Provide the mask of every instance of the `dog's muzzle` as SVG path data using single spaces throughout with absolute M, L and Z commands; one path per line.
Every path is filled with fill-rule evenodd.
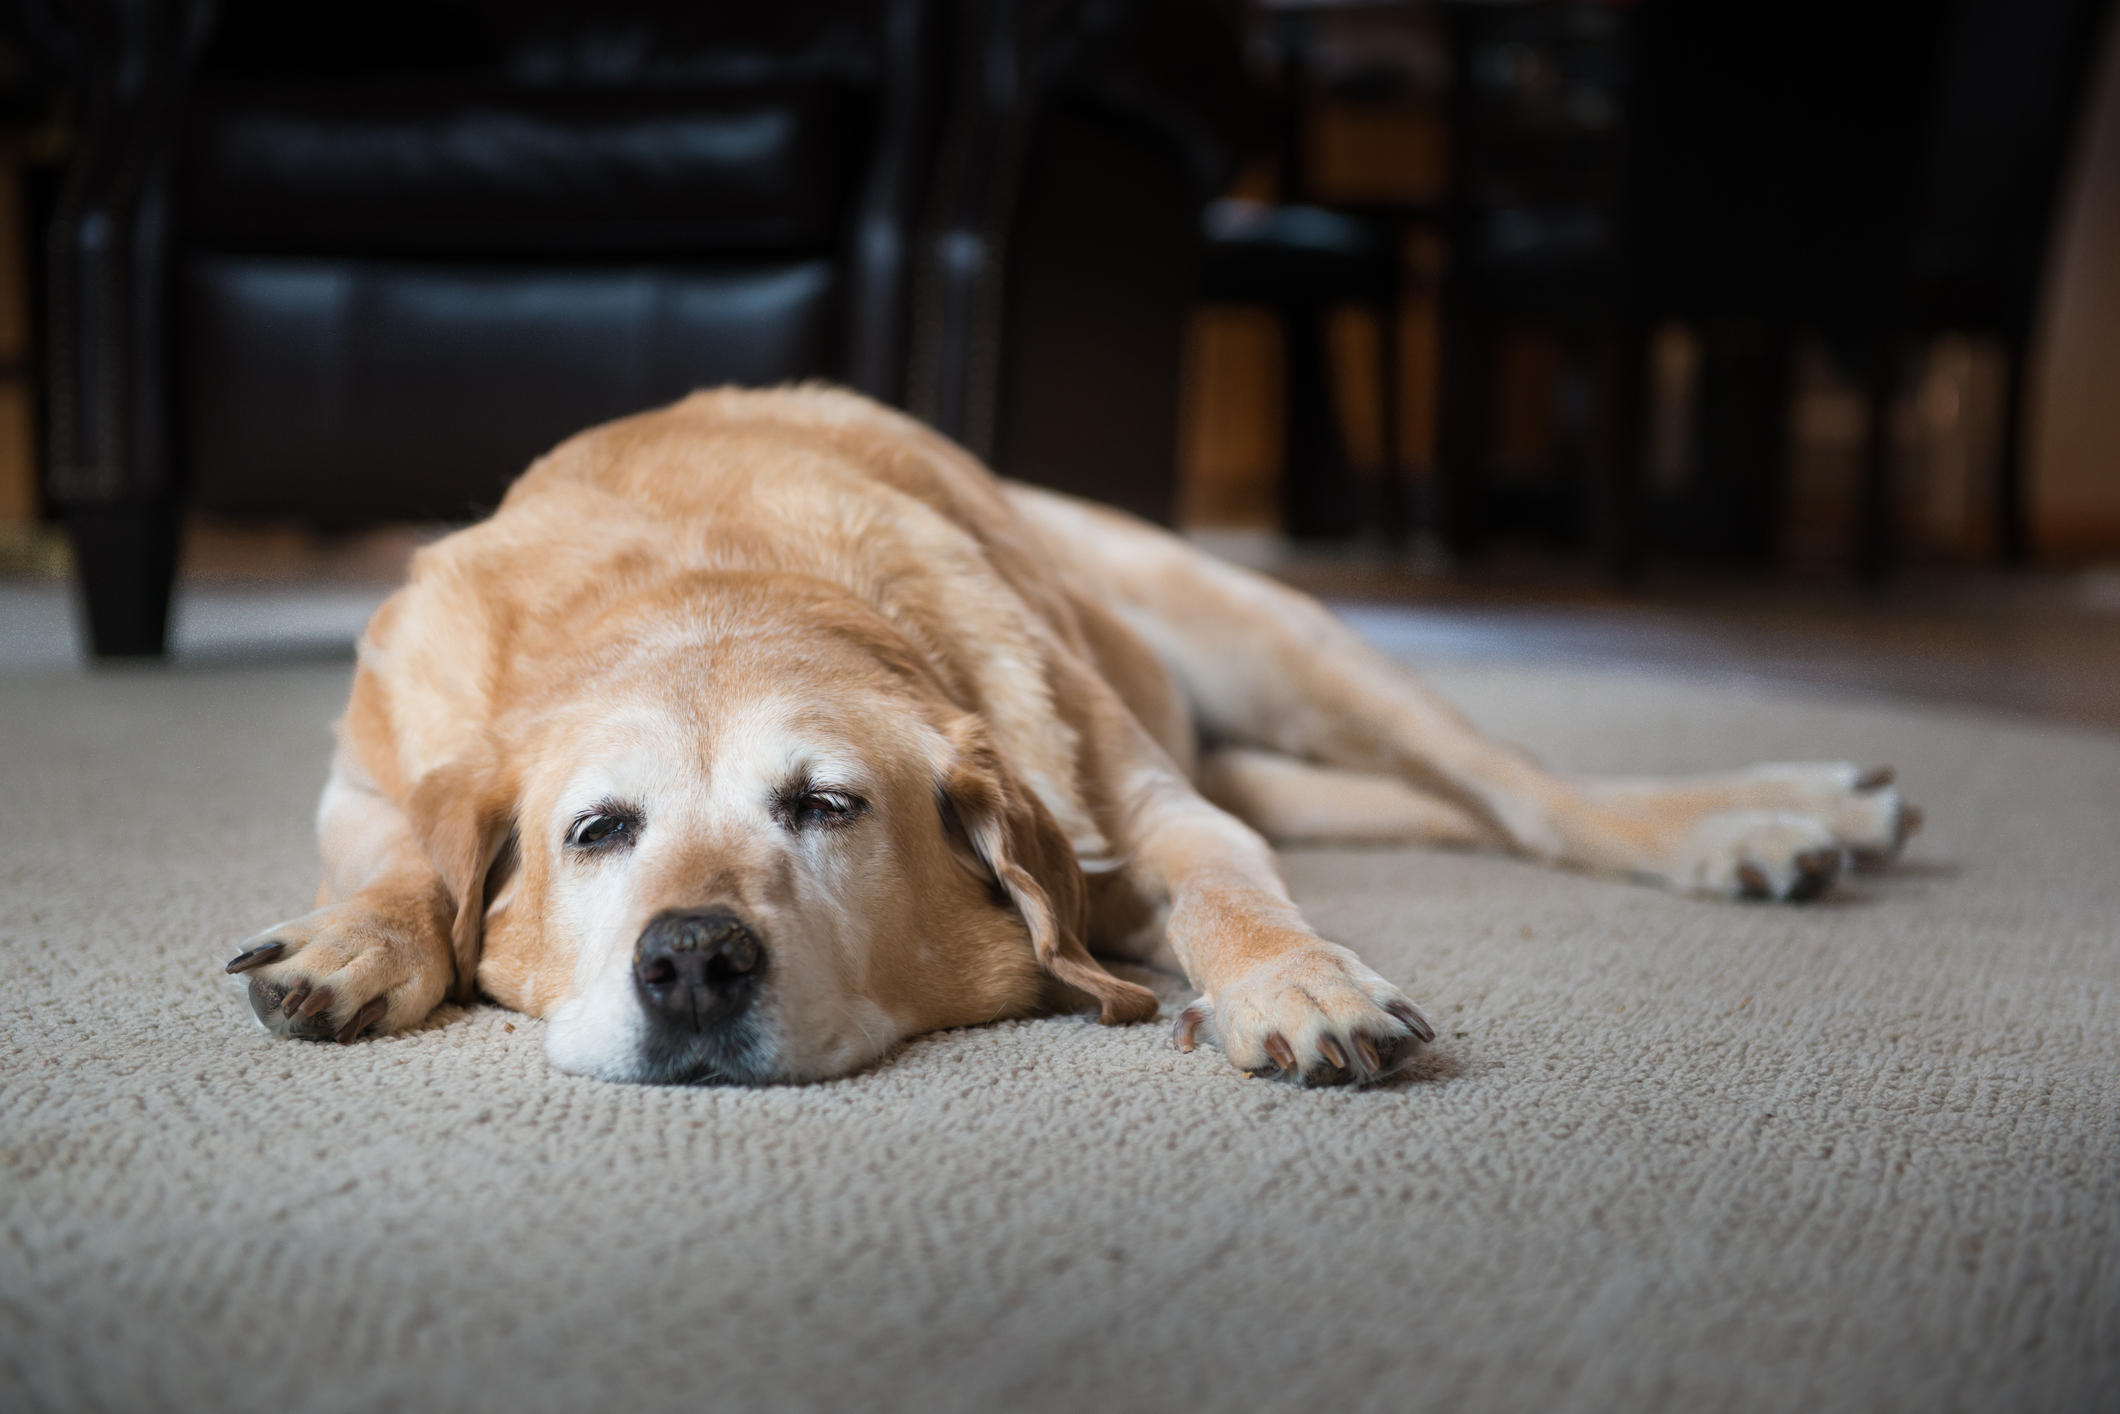
M 633 964 L 635 990 L 653 1026 L 701 1034 L 727 1030 L 741 1017 L 754 998 L 766 967 L 766 950 L 757 935 L 743 919 L 727 908 L 672 910 L 650 921 L 637 940 Z

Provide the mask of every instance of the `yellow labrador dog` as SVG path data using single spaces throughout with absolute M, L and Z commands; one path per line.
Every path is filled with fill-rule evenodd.
M 627 1082 L 797 1082 L 847 1073 L 918 1033 L 1061 1008 L 1095 1008 L 1106 1023 L 1150 1020 L 1156 996 L 1104 970 L 1095 954 L 1181 969 L 1201 996 L 1176 1018 L 1178 1046 L 1211 1036 L 1236 1067 L 1338 1081 L 1373 1079 L 1434 1032 L 1420 1009 L 1352 952 L 1313 933 L 1290 900 L 1265 837 L 1466 842 L 1712 894 L 1807 899 L 1830 884 L 1844 856 L 1889 857 L 1916 822 L 1884 775 L 1845 764 L 1785 765 L 1681 781 L 1568 779 L 1491 740 L 1310 600 L 1115 512 L 996 480 L 964 451 L 910 419 L 847 392 L 817 387 L 707 393 L 578 435 L 532 466 L 490 519 L 427 548 L 367 629 L 318 824 L 326 871 L 315 911 L 258 935 L 233 962 L 258 1017 L 277 1034 L 344 1041 L 416 1025 L 446 997 L 485 996 L 544 1020 L 547 1054 L 562 1070 Z

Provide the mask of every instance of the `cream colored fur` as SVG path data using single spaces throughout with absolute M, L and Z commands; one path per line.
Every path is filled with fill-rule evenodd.
M 237 960 L 262 1021 L 284 1033 L 347 1040 L 417 1024 L 454 988 L 548 1019 L 547 1052 L 562 1068 L 613 1079 L 803 1080 L 857 1069 L 909 1035 L 1057 1007 L 1094 1006 L 1111 1023 L 1154 1016 L 1155 996 L 1099 967 L 1093 953 L 1181 969 L 1202 996 L 1177 1019 L 1182 1048 L 1210 1033 L 1236 1066 L 1338 1080 L 1375 1078 L 1434 1031 L 1418 1007 L 1348 950 L 1316 935 L 1289 899 L 1266 837 L 1478 844 L 1713 894 L 1803 898 L 1829 885 L 1844 856 L 1888 858 L 1916 822 L 1884 777 L 1844 764 L 1786 765 L 1691 782 L 1570 780 L 1490 738 L 1309 600 L 1112 511 L 996 480 L 963 451 L 911 420 L 843 391 L 711 392 L 574 437 L 527 471 L 491 519 L 429 548 L 369 627 L 318 823 L 327 869 L 316 912 L 260 934 Z M 745 1031 L 688 1068 L 655 1061 L 633 985 L 635 940 L 669 909 L 731 908 L 757 926 L 771 969 Z M 802 830 L 776 804 L 792 789 L 858 802 L 846 828 Z M 601 810 L 633 820 L 623 849 L 583 850 L 569 832 Z

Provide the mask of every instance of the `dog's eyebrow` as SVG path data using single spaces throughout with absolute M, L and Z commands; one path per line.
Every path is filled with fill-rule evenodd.
M 606 796 L 571 816 L 571 825 L 577 825 L 587 820 L 600 816 L 619 816 L 638 821 L 644 812 L 637 805 Z
M 783 790 L 805 787 L 856 791 L 868 789 L 869 771 L 861 761 L 832 757 L 821 757 L 806 749 L 798 749 L 787 762 L 779 778 Z
M 777 799 L 786 799 L 800 794 L 826 792 L 850 794 L 859 794 L 860 790 L 845 774 L 805 767 L 789 772 L 772 792 Z

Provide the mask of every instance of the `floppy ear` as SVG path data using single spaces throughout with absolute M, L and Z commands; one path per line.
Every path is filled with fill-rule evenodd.
M 1037 960 L 1053 978 L 1097 1000 L 1103 1024 L 1152 1020 L 1161 1004 L 1151 991 L 1113 976 L 1091 957 L 1085 946 L 1089 900 L 1086 882 L 1070 843 L 1042 802 L 1019 782 L 998 755 L 978 719 L 966 715 L 945 729 L 955 753 L 938 780 L 938 801 L 947 831 L 968 865 L 985 874 L 1024 918 Z
M 463 763 L 449 763 L 421 776 L 405 805 L 425 854 L 439 874 L 456 910 L 450 939 L 455 978 L 452 999 L 467 1004 L 475 999 L 477 971 L 481 950 L 487 876 L 508 840 L 513 806 L 490 769 Z

